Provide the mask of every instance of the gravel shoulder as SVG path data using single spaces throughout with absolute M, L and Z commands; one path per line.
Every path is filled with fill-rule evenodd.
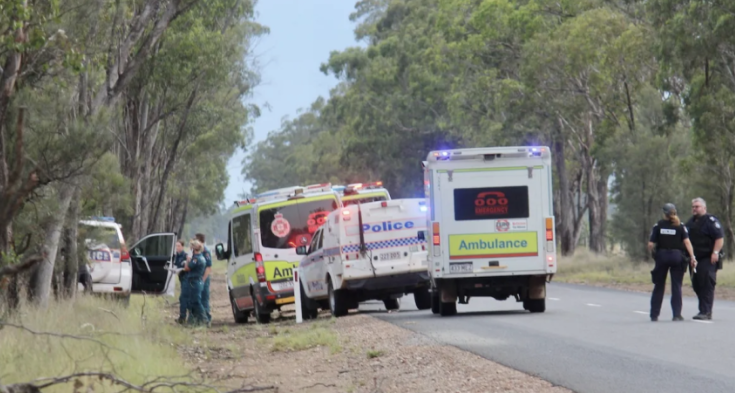
M 203 376 L 213 385 L 245 391 L 278 392 L 382 392 L 519 392 L 558 393 L 571 391 L 456 348 L 438 343 L 430 338 L 380 320 L 367 314 L 353 313 L 347 317 L 335 319 L 323 312 L 317 320 L 296 324 L 294 311 L 285 310 L 280 316 L 276 311 L 272 324 L 258 325 L 253 322 L 240 325 L 233 322 L 223 274 L 214 273 L 211 285 L 213 323 L 211 329 L 195 329 L 185 328 L 191 337 L 190 343 L 178 347 L 188 366 Z M 166 311 L 173 324 L 178 307 L 176 302 Z

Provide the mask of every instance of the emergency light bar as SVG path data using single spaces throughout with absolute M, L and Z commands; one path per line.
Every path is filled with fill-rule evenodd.
M 95 216 L 91 217 L 91 219 L 96 221 L 115 222 L 115 221 L 114 217 L 100 216 Z
M 383 181 L 375 181 L 377 182 L 363 183 L 357 183 L 349 184 L 343 191 L 344 195 L 354 194 L 360 189 L 374 189 L 383 187 Z
M 474 159 L 493 160 L 497 158 L 516 158 L 539 157 L 548 157 L 549 153 L 548 147 L 538 146 L 521 146 L 519 147 L 506 147 L 484 148 L 477 148 L 437 151 L 431 151 L 428 155 L 427 160 L 442 161 L 469 160 Z

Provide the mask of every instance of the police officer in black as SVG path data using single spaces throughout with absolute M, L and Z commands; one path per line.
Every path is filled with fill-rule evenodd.
M 706 208 L 706 202 L 701 198 L 695 198 L 692 202 L 692 210 L 693 216 L 686 224 L 694 250 L 694 254 L 699 262 L 693 270 L 692 285 L 699 301 L 699 314 L 693 317 L 697 320 L 712 320 L 712 311 L 719 258 L 719 254 L 723 246 L 723 232 L 721 224 L 716 217 L 707 213 Z
M 659 221 L 652 229 L 648 245 L 649 252 L 655 248 L 655 266 L 651 273 L 654 287 L 651 299 L 650 317 L 652 321 L 657 321 L 660 313 L 664 295 L 667 275 L 671 271 L 671 304 L 674 322 L 684 320 L 681 314 L 682 308 L 682 284 L 687 265 L 684 255 L 685 249 L 691 259 L 691 263 L 695 264 L 693 248 L 689 240 L 687 229 L 678 218 L 675 205 L 668 203 L 663 206 L 664 219 Z

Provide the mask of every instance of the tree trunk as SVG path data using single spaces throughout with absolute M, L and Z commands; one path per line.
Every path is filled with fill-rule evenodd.
M 59 205 L 58 214 L 54 215 L 45 232 L 45 237 L 42 250 L 42 254 L 45 258 L 37 267 L 33 275 L 31 282 L 31 298 L 34 303 L 40 307 L 45 308 L 48 306 L 52 278 L 54 271 L 54 266 L 62 231 L 75 189 L 74 185 L 70 183 L 62 183 L 59 187 Z
M 69 211 L 69 218 L 67 221 L 67 225 L 64 231 L 64 247 L 65 251 L 64 260 L 63 279 L 62 292 L 64 297 L 73 299 L 77 291 L 78 275 L 79 271 L 78 234 L 78 225 L 80 210 L 80 205 L 79 201 L 81 196 L 81 189 L 76 187 Z
M 571 189 L 566 165 L 565 148 L 565 142 L 560 135 L 552 141 L 553 155 L 553 159 L 559 180 L 558 195 L 559 210 L 556 219 L 556 234 L 561 244 L 561 256 L 569 256 L 573 254 L 576 244 L 574 237 L 574 211 L 573 196 Z

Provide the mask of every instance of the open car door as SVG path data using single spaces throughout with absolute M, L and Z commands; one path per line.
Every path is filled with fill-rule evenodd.
M 175 283 L 172 270 L 175 247 L 176 233 L 156 233 L 147 235 L 141 239 L 130 248 L 130 255 L 133 269 L 132 292 L 152 294 L 165 294 L 173 296 Z

